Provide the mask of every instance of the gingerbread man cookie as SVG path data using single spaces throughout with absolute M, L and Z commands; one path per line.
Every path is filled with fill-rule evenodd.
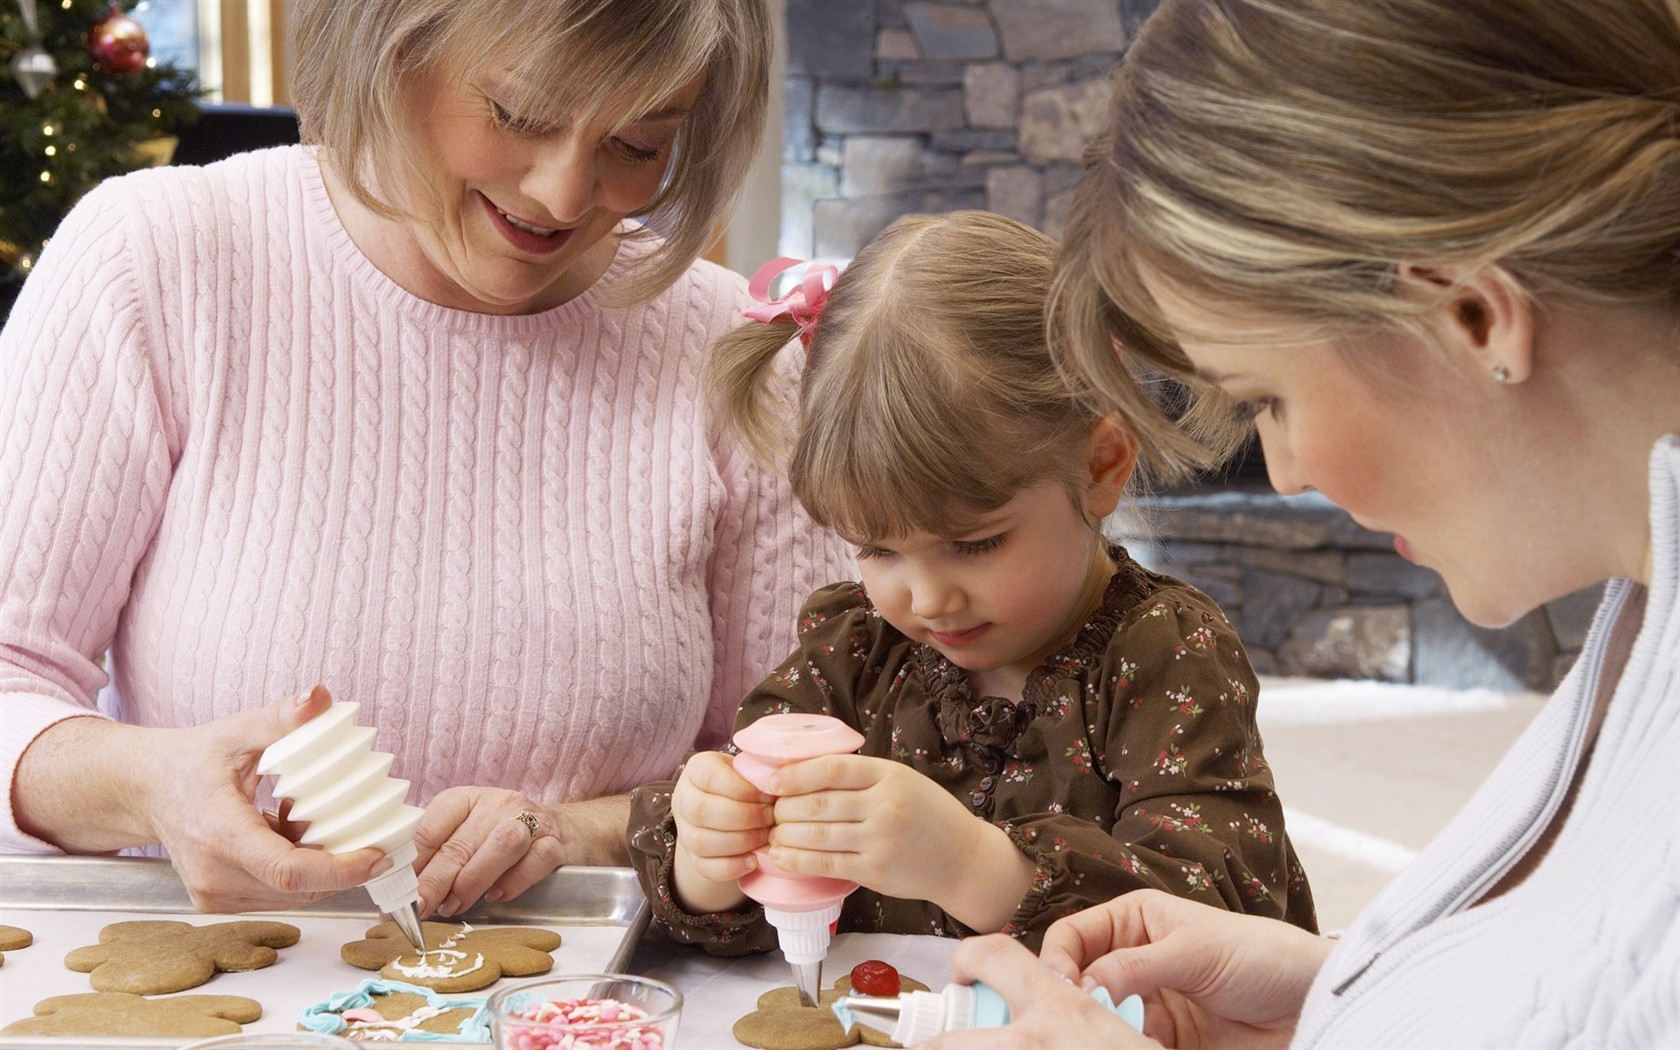
M 526 976 L 549 972 L 554 961 L 550 952 L 561 945 L 561 937 L 552 931 L 531 927 L 504 927 L 476 930 L 465 924 L 422 922 L 427 951 L 423 955 L 415 952 L 394 922 L 385 922 L 368 930 L 365 939 L 344 944 L 340 952 L 344 961 L 364 969 L 377 969 L 387 979 L 421 985 L 440 992 L 463 992 L 484 988 L 505 976 Z
M 103 1036 L 153 1036 L 206 1037 L 241 1033 L 241 1025 L 260 1019 L 263 1010 L 257 1001 L 239 996 L 213 995 L 191 995 L 154 999 L 123 992 L 92 992 L 50 997 L 35 1004 L 33 1017 L 17 1020 L 0 1030 L 0 1034 Z
M 11 951 L 27 947 L 32 944 L 33 938 L 29 931 L 13 926 L 0 925 L 0 953 Z M 0 965 L 3 965 L 4 955 L 0 954 Z
M 757 1009 L 738 1020 L 732 1028 L 732 1034 L 740 1043 L 763 1050 L 840 1050 L 860 1042 L 877 1047 L 896 1046 L 886 1035 L 864 1025 L 855 1025 L 849 1030 L 843 1028 L 831 1009 L 835 1000 L 852 992 L 852 978 L 849 974 L 836 980 L 832 988 L 819 993 L 818 1007 L 801 1006 L 797 990 L 791 987 L 778 987 L 762 994 L 756 1002 Z M 895 974 L 901 991 L 928 991 L 928 986 L 910 978 Z M 881 989 L 866 989 L 863 994 L 884 994 Z
M 74 949 L 64 962 L 72 970 L 90 973 L 92 986 L 99 991 L 132 993 L 142 995 L 177 992 L 203 984 L 219 971 L 237 972 L 270 967 L 279 957 L 275 949 L 295 945 L 301 933 L 297 927 L 274 921 L 234 921 L 201 926 L 171 920 L 138 920 L 113 923 L 101 929 L 99 944 Z

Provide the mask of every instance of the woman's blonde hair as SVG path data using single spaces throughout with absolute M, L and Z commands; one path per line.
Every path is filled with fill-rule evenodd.
M 900 217 L 869 243 L 839 276 L 815 326 L 801 381 L 797 413 L 776 394 L 775 365 L 779 352 L 798 330 L 793 320 L 746 324 L 719 340 L 708 363 L 707 384 L 712 404 L 724 425 L 745 436 L 766 461 L 777 462 L 792 441 L 786 469 L 795 494 L 815 521 L 853 539 L 884 538 L 917 531 L 950 536 L 965 530 L 967 521 L 1002 506 L 1028 485 L 1057 481 L 1077 500 L 1091 480 L 1085 447 L 1101 415 L 1054 370 L 1046 343 L 1045 310 L 1053 268 L 1054 243 L 1043 234 L 999 215 L 977 211 Z
M 1148 400 L 1138 377 L 1159 370 L 1184 378 L 1199 394 L 1189 418 L 1214 447 L 1229 448 L 1232 432 L 1215 393 L 1198 382 L 1140 278 L 1147 274 L 1188 302 L 1243 306 L 1299 338 L 1346 337 L 1366 330 L 1416 329 L 1420 306 L 1395 293 L 1403 264 L 1492 271 L 1533 299 L 1601 304 L 1677 304 L 1680 292 L 1680 0 L 1168 0 L 1146 23 L 1122 62 L 1107 133 L 1092 149 L 1070 216 L 1053 300 L 1061 364 L 1112 402 L 1138 411 Z
M 293 97 L 305 141 L 321 145 L 362 202 L 386 216 L 402 213 L 374 190 L 376 172 L 415 170 L 411 131 L 402 95 L 429 72 L 469 81 L 493 62 L 518 91 L 501 100 L 525 117 L 545 123 L 635 120 L 698 76 L 705 77 L 694 109 L 679 132 L 663 186 L 641 213 L 647 228 L 666 238 L 610 296 L 624 302 L 644 301 L 671 284 L 702 251 L 735 198 L 763 133 L 769 80 L 771 32 L 762 0 L 296 0 L 289 15 L 294 35 Z

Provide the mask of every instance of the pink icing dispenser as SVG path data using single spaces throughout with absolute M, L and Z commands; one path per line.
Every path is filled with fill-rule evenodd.
M 754 851 L 758 867 L 738 881 L 742 893 L 764 906 L 767 921 L 777 930 L 778 944 L 793 970 L 796 987 L 804 1004 L 815 1007 L 821 986 L 821 970 L 843 902 L 859 884 L 845 880 L 787 872 L 771 863 L 767 847 Z M 770 774 L 785 764 L 824 755 L 851 753 L 864 743 L 864 736 L 843 722 L 828 715 L 788 713 L 766 716 L 734 734 L 733 742 L 740 752 L 733 761 L 735 771 L 763 792 Z

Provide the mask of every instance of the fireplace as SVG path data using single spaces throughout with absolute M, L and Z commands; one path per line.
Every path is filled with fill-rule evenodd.
M 1316 492 L 1287 498 L 1251 481 L 1221 479 L 1141 498 L 1136 513 L 1110 523 L 1109 532 L 1146 565 L 1188 581 L 1215 598 L 1232 622 L 1259 673 L 1406 682 L 1444 686 L 1550 690 L 1578 655 L 1602 588 L 1595 587 L 1557 600 L 1499 631 L 1473 627 L 1458 614 L 1438 576 L 1396 555 L 1389 535 L 1369 532 Z

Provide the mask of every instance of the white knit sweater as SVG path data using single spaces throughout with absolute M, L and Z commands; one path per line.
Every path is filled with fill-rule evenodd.
M 649 305 L 610 310 L 591 292 L 542 314 L 497 317 L 447 309 L 409 295 L 362 256 L 335 215 L 311 150 L 295 146 L 245 155 L 205 168 L 161 168 L 108 181 L 83 200 L 52 239 L 0 338 L 0 851 L 47 847 L 17 829 L 9 791 L 20 752 L 55 720 L 88 712 L 106 677 L 96 660 L 110 645 L 124 717 L 149 727 L 192 724 L 268 702 L 319 682 L 353 702 L 422 802 L 452 784 L 504 785 L 550 801 L 587 798 L 668 776 L 690 748 L 721 742 L 743 693 L 793 648 L 798 605 L 815 587 L 855 572 L 839 541 L 811 526 L 784 485 L 718 436 L 702 414 L 698 368 L 712 338 L 741 321 L 745 281 L 701 262 Z
M 1310 993 L 1294 1042 L 1300 1047 L 1680 1047 L 1680 726 L 1680 439 L 1659 440 L 1650 458 L 1652 574 L 1644 619 L 1568 817 L 1541 864 L 1522 883 L 1487 903 L 1471 907 L 1518 860 L 1555 814 L 1579 761 L 1606 642 L 1635 585 L 1624 579 L 1611 583 L 1580 660 L 1557 693 L 1461 813 L 1345 933 Z

